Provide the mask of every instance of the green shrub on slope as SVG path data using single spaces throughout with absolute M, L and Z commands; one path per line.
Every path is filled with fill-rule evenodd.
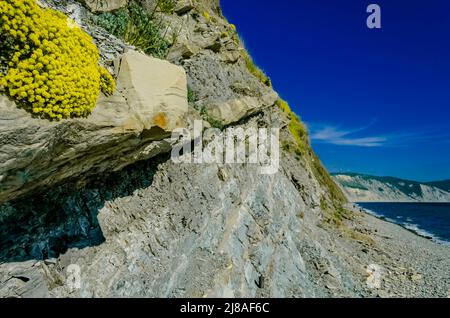
M 249 72 L 255 76 L 260 82 L 269 87 L 273 87 L 270 79 L 261 69 L 256 66 L 253 60 L 249 54 L 245 51 L 243 51 L 242 56 L 245 62 L 247 68 Z
M 140 49 L 147 54 L 159 58 L 166 58 L 170 43 L 164 39 L 164 33 L 166 28 L 162 20 L 156 17 L 156 12 L 169 12 L 173 11 L 173 3 L 169 0 L 159 1 L 153 12 L 149 12 L 141 5 L 134 1 L 130 3 L 128 7 L 120 9 L 114 12 L 110 12 L 102 13 L 92 18 L 92 22 L 106 30 L 107 32 L 116 36 L 122 39 L 127 43 Z

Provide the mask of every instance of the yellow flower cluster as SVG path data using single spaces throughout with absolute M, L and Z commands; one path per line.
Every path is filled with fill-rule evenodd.
M 14 52 L 8 66 L 7 74 L 0 78 L 0 86 L 4 86 L 8 94 L 33 113 L 56 119 L 87 116 L 95 106 L 101 89 L 107 94 L 112 94 L 115 89 L 115 84 L 114 80 L 107 70 L 99 65 L 99 53 L 90 36 L 78 27 L 63 14 L 51 9 L 43 9 L 39 7 L 35 0 L 0 0 L 0 30 L 13 44 Z

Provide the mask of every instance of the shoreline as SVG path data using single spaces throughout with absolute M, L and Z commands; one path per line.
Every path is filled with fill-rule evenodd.
M 360 240 L 355 247 L 357 252 L 359 250 L 363 253 L 358 253 L 359 262 L 363 264 L 374 264 L 382 268 L 381 289 L 372 290 L 372 296 L 385 298 L 398 297 L 430 297 L 445 298 L 450 297 L 450 245 L 445 245 L 425 237 L 399 224 L 374 215 L 355 203 L 350 203 L 346 206 L 355 213 L 355 218 L 348 224 L 356 231 L 366 235 L 370 241 Z
M 359 231 L 366 234 L 373 240 L 373 244 L 366 246 L 363 257 L 364 262 L 371 264 L 376 264 L 383 268 L 382 287 L 378 292 L 378 297 L 432 297 L 445 298 L 450 297 L 450 245 L 444 245 L 416 233 L 398 224 L 378 217 L 368 212 L 363 208 L 354 204 L 350 204 L 357 216 L 354 225 Z
M 402 223 L 397 222 L 393 219 L 383 216 L 369 209 L 365 208 L 361 206 L 356 202 L 351 202 L 352 207 L 358 211 L 374 217 L 379 220 L 386 222 L 390 224 L 396 225 L 409 232 L 417 236 L 425 239 L 441 246 L 450 247 L 450 241 L 446 241 L 435 237 L 433 234 L 421 229 L 410 226 L 409 227 Z M 422 203 L 426 204 L 435 203 L 439 204 L 440 203 L 450 203 L 448 202 L 376 202 L 379 203 Z

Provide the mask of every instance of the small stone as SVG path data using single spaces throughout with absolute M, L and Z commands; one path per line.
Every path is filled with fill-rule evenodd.
M 384 269 L 379 265 L 375 264 L 371 264 L 366 268 L 366 272 L 368 275 L 366 282 L 368 287 L 372 289 L 380 289 L 381 287 L 381 283 Z
M 384 290 L 378 290 L 377 293 L 377 297 L 384 298 L 388 298 L 390 297 L 388 292 Z
M 188 59 L 192 57 L 195 53 L 195 49 L 194 49 L 189 45 L 184 43 L 180 43 L 173 46 L 169 51 L 167 58 L 170 61 L 175 61 L 181 58 L 182 59 Z
M 330 284 L 328 284 L 324 286 L 326 287 L 326 288 L 330 290 L 336 290 L 339 288 L 335 286 Z
M 223 168 L 219 168 L 218 171 L 218 176 L 221 181 L 226 181 L 228 178 L 228 176 L 226 172 Z
M 126 6 L 128 4 L 128 0 L 84 0 L 82 1 L 90 11 L 95 12 L 107 12 L 119 9 Z
M 50 258 L 52 259 L 48 259 L 44 260 L 44 263 L 47 265 L 55 265 L 57 263 L 57 259 L 55 258 Z
M 185 14 L 192 10 L 194 7 L 192 0 L 179 0 L 176 6 L 174 11 L 180 16 Z

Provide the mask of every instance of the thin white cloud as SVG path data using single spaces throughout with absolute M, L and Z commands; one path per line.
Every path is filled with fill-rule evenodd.
M 418 142 L 425 142 L 431 140 L 435 141 L 439 140 L 443 141 L 448 140 L 449 136 L 423 132 L 405 133 L 395 133 L 376 135 L 370 135 L 364 134 L 364 130 L 368 129 L 374 122 L 369 123 L 371 124 L 357 128 L 352 129 L 342 128 L 338 126 L 318 124 L 309 124 L 308 127 L 310 131 L 310 137 L 313 142 L 330 144 L 344 146 L 367 147 L 402 146 Z
M 329 126 L 322 126 L 316 129 L 317 125 L 309 125 L 311 132 L 311 140 L 318 142 L 346 146 L 371 147 L 378 147 L 383 146 L 387 142 L 387 138 L 383 136 L 375 136 L 357 137 L 353 135 L 366 128 L 350 129 L 352 130 L 345 129 L 341 129 L 337 127 Z

